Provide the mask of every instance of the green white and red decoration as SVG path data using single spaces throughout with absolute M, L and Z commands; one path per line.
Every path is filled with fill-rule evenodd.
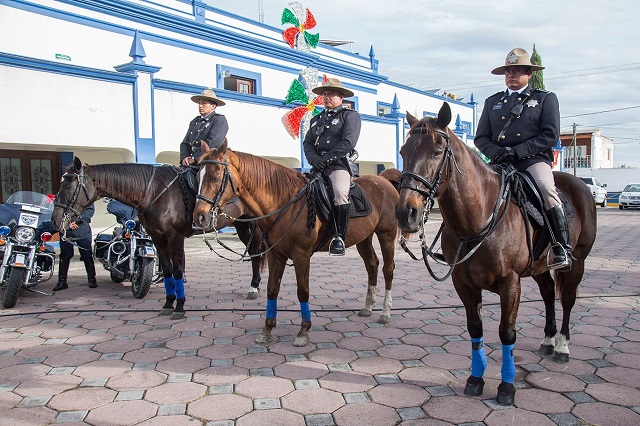
M 316 48 L 319 41 L 319 34 L 312 34 L 307 31 L 316 26 L 316 21 L 313 15 L 308 8 L 304 9 L 301 3 L 297 2 L 292 2 L 288 4 L 290 9 L 285 8 L 282 14 L 281 21 L 282 24 L 291 24 L 294 26 L 286 29 L 282 32 L 284 40 L 294 49 L 306 52 L 310 52 L 311 48 Z
M 285 99 L 285 104 L 299 104 L 283 116 L 282 120 L 288 133 L 294 138 L 300 137 L 300 132 L 304 136 L 309 130 L 311 118 L 323 111 L 317 107 L 323 104 L 323 97 L 315 94 L 310 90 L 317 87 L 318 75 L 318 71 L 314 68 L 305 68 L 299 72 L 300 79 L 294 80 L 291 84 Z M 323 76 L 323 84 L 327 82 L 327 77 Z

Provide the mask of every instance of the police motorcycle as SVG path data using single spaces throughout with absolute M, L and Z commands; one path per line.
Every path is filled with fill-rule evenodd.
M 2 262 L 0 266 L 0 284 L 3 308 L 12 308 L 16 305 L 21 289 L 48 295 L 47 293 L 34 289 L 37 284 L 49 280 L 53 277 L 55 265 L 55 254 L 54 247 L 49 243 L 53 237 L 50 231 L 50 221 L 54 206 L 52 199 L 42 194 L 29 191 L 20 191 L 11 195 L 4 204 L 0 205 L 0 258 Z
M 119 225 L 114 227 L 112 232 L 105 232 L 97 234 L 94 240 L 93 254 L 95 259 L 99 260 L 109 273 L 113 282 L 120 283 L 126 280 L 132 282 L 132 292 L 135 298 L 142 299 L 147 295 L 156 274 L 156 249 L 151 239 L 138 220 L 136 210 L 114 199 L 104 199 L 108 202 L 107 211 L 115 216 Z

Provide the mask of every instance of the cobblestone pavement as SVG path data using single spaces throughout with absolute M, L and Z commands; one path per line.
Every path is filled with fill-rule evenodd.
M 322 253 L 312 256 L 312 326 L 309 346 L 301 348 L 291 345 L 300 323 L 293 269 L 288 267 L 283 279 L 275 341 L 267 346 L 254 343 L 264 323 L 265 289 L 255 301 L 246 299 L 251 274 L 249 263 L 219 259 L 199 238 L 188 239 L 187 284 L 187 316 L 177 322 L 157 314 L 164 300 L 163 288 L 155 285 L 144 300 L 133 299 L 129 285 L 113 283 L 99 265 L 98 289 L 88 289 L 82 264 L 75 255 L 70 273 L 69 289 L 52 295 L 22 294 L 15 309 L 0 311 L 0 425 L 40 425 L 56 423 L 104 425 L 348 425 L 554 425 L 640 425 L 640 262 L 640 211 L 598 209 L 598 238 L 586 266 L 586 272 L 572 317 L 571 361 L 561 365 L 536 354 L 543 335 L 544 311 L 534 280 L 524 278 L 515 354 L 517 367 L 515 407 L 496 407 L 494 400 L 500 375 L 501 350 L 497 331 L 500 314 L 496 295 L 484 293 L 484 324 L 488 364 L 485 392 L 481 397 L 464 397 L 463 388 L 470 371 L 470 346 L 463 309 L 450 281 L 434 282 L 421 262 L 412 261 L 405 252 L 397 251 L 391 322 L 385 326 L 377 323 L 378 310 L 370 317 L 358 317 L 366 292 L 366 272 L 354 247 L 343 258 L 335 258 Z M 240 247 L 234 236 L 224 235 L 225 243 Z M 56 284 L 50 281 L 39 288 L 48 291 Z

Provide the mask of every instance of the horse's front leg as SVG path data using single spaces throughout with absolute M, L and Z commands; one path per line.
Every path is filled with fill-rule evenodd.
M 557 332 L 555 310 L 555 284 L 549 271 L 545 271 L 545 272 L 532 278 L 538 283 L 539 290 L 544 302 L 545 310 L 545 321 L 544 334 L 545 336 L 541 344 L 538 352 L 542 357 L 554 355 L 555 349 L 555 338 Z
M 184 306 L 186 300 L 184 284 L 184 270 L 183 265 L 185 264 L 184 251 L 184 237 L 178 237 L 173 242 L 174 250 L 172 258 L 173 276 L 176 299 L 176 306 L 170 317 L 171 320 L 183 319 L 186 313 Z
M 465 284 L 454 278 L 453 280 L 455 289 L 464 305 L 467 319 L 467 327 L 471 340 L 471 374 L 467 381 L 463 394 L 470 396 L 478 396 L 482 395 L 485 383 L 483 378 L 487 365 L 487 361 L 484 347 L 482 319 L 481 317 L 482 303 L 481 290 L 473 286 Z
M 367 294 L 364 307 L 358 313 L 359 316 L 367 317 L 372 315 L 372 310 L 376 302 L 377 278 L 379 264 L 379 260 L 375 252 L 372 242 L 372 236 L 370 236 L 356 245 L 358 252 L 363 260 L 365 268 L 367 272 L 368 278 Z M 382 314 L 379 321 L 381 323 L 387 323 L 389 319 L 389 316 L 383 321 Z
M 502 361 L 501 376 L 502 380 L 499 386 L 496 401 L 499 405 L 508 406 L 513 405 L 516 391 L 514 383 L 515 382 L 516 370 L 514 356 L 514 349 L 516 338 L 516 323 L 521 291 L 520 282 L 520 278 L 514 272 L 513 275 L 506 279 L 499 292 L 501 305 L 501 319 L 499 329 L 499 334 L 502 345 Z
M 307 346 L 309 339 L 308 331 L 309 332 L 311 325 L 311 315 L 309 305 L 309 284 L 310 262 L 310 253 L 305 253 L 293 259 L 296 277 L 298 299 L 300 303 L 301 317 L 301 327 L 294 341 L 293 345 L 298 347 Z
M 256 339 L 256 343 L 269 343 L 273 340 L 272 329 L 276 327 L 277 318 L 277 301 L 286 262 L 287 258 L 273 251 L 269 251 L 267 255 L 269 268 L 269 275 L 267 287 L 267 300 L 265 326 L 262 333 Z

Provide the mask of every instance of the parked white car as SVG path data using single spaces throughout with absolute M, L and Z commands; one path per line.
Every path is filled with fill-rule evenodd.
M 579 177 L 589 188 L 594 197 L 595 203 L 603 207 L 607 206 L 606 194 L 606 190 L 607 184 L 601 184 L 597 178 L 593 177 Z
M 628 208 L 640 208 L 640 183 L 631 183 L 626 185 L 620 195 L 619 200 L 619 209 L 622 210 Z

